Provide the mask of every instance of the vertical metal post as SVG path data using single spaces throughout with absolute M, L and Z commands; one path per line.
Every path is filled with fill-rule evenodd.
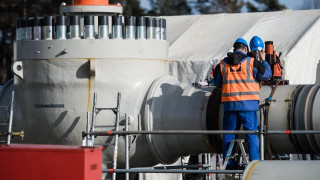
M 203 164 L 202 161 L 203 163 L 202 158 L 202 154 L 198 154 L 198 164 Z M 198 168 L 201 169 L 201 167 Z
M 264 160 L 264 133 L 263 135 L 264 127 L 264 108 L 261 108 L 260 111 L 260 159 L 263 160 Z
M 87 124 L 86 131 L 88 134 L 90 130 L 90 112 L 87 112 Z M 86 146 L 90 146 L 89 140 L 90 136 L 89 134 L 86 136 Z
M 125 135 L 125 168 L 128 169 L 129 169 L 129 135 Z M 128 117 L 126 113 L 125 116 L 125 131 L 128 131 Z M 130 173 L 126 172 L 125 179 L 128 180 L 129 180 L 129 174 Z
M 15 91 L 12 91 L 12 96 L 10 108 L 10 114 L 8 126 L 8 130 L 7 141 L 7 145 L 9 145 L 11 141 L 12 127 L 13 116 L 14 100 Z
M 95 128 L 96 116 L 96 107 L 97 99 L 97 95 L 98 94 L 94 93 L 93 100 L 92 115 L 92 120 L 91 131 L 92 133 L 95 129 L 93 128 Z M 93 146 L 94 143 L 94 136 L 91 136 L 91 140 Z
M 203 165 L 208 165 L 208 154 L 204 154 L 204 163 L 202 165 L 203 168 Z M 206 178 L 204 179 L 208 180 L 209 176 L 207 175 L 210 173 L 206 173 L 205 176 Z M 205 169 L 207 169 L 206 167 Z
M 116 122 L 115 131 L 118 131 L 119 127 L 118 128 L 119 124 L 120 112 L 120 106 L 121 94 L 122 93 L 118 92 L 117 104 L 116 113 Z M 120 135 L 115 135 L 114 149 L 113 164 L 113 169 L 116 169 L 117 165 L 117 161 L 118 149 L 118 136 Z M 113 173 L 112 176 L 112 180 L 116 180 L 116 173 Z

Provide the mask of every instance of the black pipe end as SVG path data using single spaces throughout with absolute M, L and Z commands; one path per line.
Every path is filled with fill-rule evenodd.
M 57 26 L 66 25 L 66 16 L 57 16 L 56 19 L 56 23 L 55 23 Z
M 146 18 L 143 16 L 138 16 L 137 19 L 137 26 L 146 26 Z
M 72 15 L 74 16 L 70 16 L 70 25 L 80 25 L 80 17 L 77 15 Z
M 88 16 L 84 16 L 84 25 L 94 25 L 94 16 L 90 15 L 86 15 Z
M 98 25 L 108 25 L 108 16 L 102 15 L 104 16 L 98 16 Z
M 26 26 L 26 18 L 25 17 L 21 17 L 20 20 L 20 26 L 21 28 L 25 28 Z
M 112 25 L 122 25 L 122 16 L 114 15 L 116 16 L 112 16 Z
M 161 21 L 161 28 L 166 28 L 166 19 L 162 18 Z
M 33 26 L 41 26 L 42 24 L 41 25 L 42 21 L 42 18 L 35 16 L 33 18 Z
M 20 18 L 16 18 L 16 28 L 20 28 L 21 26 L 21 19 Z
M 155 27 L 161 27 L 161 19 L 160 18 L 156 18 L 155 21 Z
M 125 19 L 125 25 L 128 26 L 135 26 L 135 17 L 133 16 L 126 16 Z
M 146 18 L 146 23 L 147 27 L 155 27 L 155 18 L 151 17 L 147 17 L 149 18 Z
M 52 26 L 53 24 L 53 17 L 51 16 L 45 16 L 43 20 L 43 26 Z

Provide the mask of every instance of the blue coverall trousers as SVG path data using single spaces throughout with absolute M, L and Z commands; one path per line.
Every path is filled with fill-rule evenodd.
M 239 130 L 242 123 L 244 131 L 245 130 L 256 131 L 257 129 L 257 112 L 255 111 L 227 111 L 229 112 L 224 112 L 223 123 L 223 130 Z M 255 160 L 260 160 L 259 145 L 259 140 L 258 135 L 254 134 L 247 134 L 246 136 L 246 140 L 249 146 L 249 151 L 250 161 Z M 232 134 L 225 134 L 223 137 L 223 157 L 224 159 L 226 155 L 232 139 L 236 139 L 236 135 Z

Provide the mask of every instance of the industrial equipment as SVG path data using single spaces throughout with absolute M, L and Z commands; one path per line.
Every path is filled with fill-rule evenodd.
M 182 130 L 219 130 L 221 126 L 222 114 L 220 103 L 221 92 L 216 87 L 207 87 L 197 88 L 181 83 L 175 78 L 169 75 L 168 49 L 169 45 L 166 39 L 166 22 L 164 18 L 154 17 L 122 17 L 122 7 L 118 5 L 113 6 L 102 0 L 75 0 L 73 5 L 62 5 L 60 11 L 62 15 L 55 17 L 48 16 L 43 18 L 42 31 L 42 37 L 35 36 L 31 39 L 26 40 L 25 17 L 17 19 L 17 31 L 20 35 L 14 45 L 14 62 L 13 66 L 14 81 L 4 86 L 0 94 L 0 104 L 7 100 L 13 86 L 16 93 L 16 107 L 14 117 L 14 128 L 25 130 L 25 143 L 77 145 L 82 143 L 81 131 L 85 131 L 87 122 L 87 112 L 91 112 L 94 92 L 100 96 L 96 107 L 115 107 L 118 91 L 122 94 L 120 121 L 126 120 L 123 113 L 127 113 L 130 118 L 128 129 L 133 131 Z M 134 136 L 129 153 L 131 167 L 146 167 L 155 165 L 159 163 L 169 164 L 175 162 L 179 157 L 192 154 L 207 153 L 221 153 L 221 139 L 218 134 L 195 134 L 161 135 L 150 134 Z M 271 99 L 272 103 L 269 108 L 268 130 L 320 130 L 320 85 L 286 85 L 277 87 Z M 312 134 L 270 134 L 270 140 L 269 144 L 273 153 L 320 153 L 320 136 Z M 115 125 L 115 120 L 113 112 L 102 112 L 96 119 L 95 125 Z M 119 137 L 118 167 L 125 167 L 125 137 Z M 274 86 L 262 86 L 260 102 L 264 102 L 271 94 Z M 112 146 L 104 147 L 103 156 L 104 161 L 112 159 L 114 150 Z M 113 143 L 113 138 L 99 136 L 95 140 L 96 144 Z M 60 21 L 59 26 L 67 26 L 67 32 L 61 27 L 57 28 L 57 24 L 52 23 L 53 19 Z M 102 127 L 95 130 L 103 131 L 107 130 Z M 64 24 L 64 17 L 68 21 Z

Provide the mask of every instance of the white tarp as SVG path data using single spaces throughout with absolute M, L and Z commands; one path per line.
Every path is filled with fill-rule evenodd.
M 310 10 L 298 11 L 286 10 L 278 12 L 252 13 L 230 14 L 201 15 L 185 16 L 174 16 L 166 17 L 167 21 L 167 35 L 170 46 L 169 52 L 170 66 L 170 72 L 181 81 L 186 83 L 190 83 L 205 79 L 211 70 L 211 64 L 216 65 L 220 59 L 224 58 L 227 52 L 232 51 L 232 46 L 235 40 L 240 37 L 244 38 L 249 42 L 252 37 L 256 35 L 261 37 L 265 41 L 273 41 L 277 53 L 282 52 L 281 59 L 284 65 L 284 71 L 283 78 L 290 80 L 290 84 L 303 84 L 320 83 L 320 10 Z

